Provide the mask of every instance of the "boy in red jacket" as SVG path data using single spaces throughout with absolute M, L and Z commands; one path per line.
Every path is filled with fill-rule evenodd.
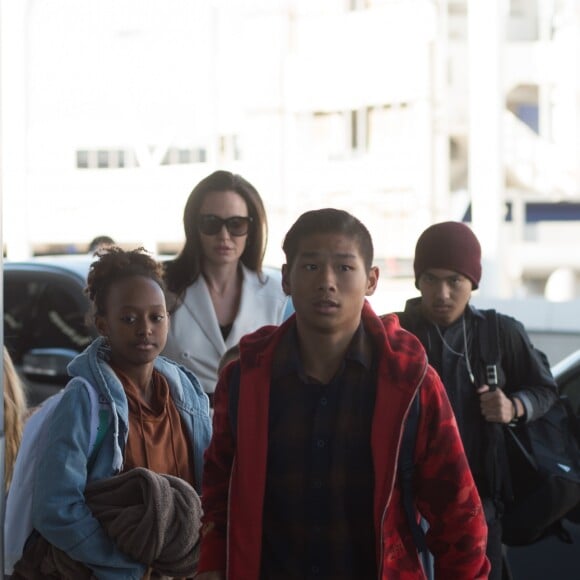
M 435 559 L 435 574 L 438 579 L 469 580 L 486 578 L 490 567 L 485 555 L 486 523 L 446 393 L 417 339 L 401 329 L 395 316 L 378 318 L 365 300 L 375 291 L 380 272 L 372 265 L 373 249 L 370 233 L 360 221 L 341 210 L 325 209 L 304 213 L 287 233 L 283 246 L 287 262 L 282 269 L 284 291 L 292 297 L 296 314 L 279 327 L 265 327 L 241 339 L 239 360 L 227 365 L 216 388 L 213 438 L 205 456 L 202 496 L 204 514 L 198 580 L 316 579 L 420 579 L 425 577 L 403 508 L 397 467 L 405 421 L 416 394 L 420 399 L 420 413 L 414 455 L 414 500 L 417 508 L 430 525 L 426 542 Z

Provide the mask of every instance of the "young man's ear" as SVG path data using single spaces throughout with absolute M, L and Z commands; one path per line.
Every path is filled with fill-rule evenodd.
M 379 268 L 375 266 L 372 266 L 369 272 L 367 284 L 366 296 L 370 296 L 373 295 L 377 287 L 378 282 L 379 278 Z
M 291 293 L 289 278 L 289 269 L 287 264 L 283 264 L 282 267 L 282 288 L 285 294 L 289 296 Z

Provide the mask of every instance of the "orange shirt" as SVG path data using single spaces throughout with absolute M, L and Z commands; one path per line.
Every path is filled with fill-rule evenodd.
M 153 395 L 148 404 L 142 399 L 140 388 L 125 374 L 114 367 L 115 372 L 121 381 L 128 400 L 129 418 L 129 431 L 124 456 L 124 472 L 136 467 L 145 467 L 157 473 L 173 475 L 185 480 L 193 486 L 195 481 L 191 447 L 188 433 L 169 393 L 169 387 L 166 378 L 154 369 L 152 377 Z

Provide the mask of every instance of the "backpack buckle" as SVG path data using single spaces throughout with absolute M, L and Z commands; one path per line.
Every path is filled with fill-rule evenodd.
M 493 364 L 489 364 L 491 365 L 486 365 L 486 378 L 487 384 L 491 386 L 494 385 L 498 385 L 499 382 L 498 377 L 497 365 Z

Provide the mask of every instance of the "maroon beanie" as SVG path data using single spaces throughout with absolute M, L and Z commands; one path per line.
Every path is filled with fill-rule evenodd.
M 448 221 L 432 225 L 423 232 L 416 243 L 414 262 L 415 284 L 417 288 L 419 278 L 425 270 L 435 268 L 451 270 L 459 273 L 471 280 L 474 289 L 478 288 L 481 277 L 481 247 L 476 237 L 469 227 L 459 222 Z

